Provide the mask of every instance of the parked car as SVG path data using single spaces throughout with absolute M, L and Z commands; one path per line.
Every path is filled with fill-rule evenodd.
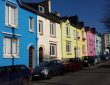
M 95 64 L 101 63 L 102 61 L 100 55 L 96 55 L 95 58 Z
M 82 62 L 83 66 L 90 66 L 95 64 L 95 60 L 94 56 L 83 56 L 82 58 Z
M 31 76 L 30 70 L 24 65 L 13 65 L 11 66 L 4 66 L 0 67 L 0 85 L 29 85 L 29 81 Z
M 109 57 L 105 54 L 101 54 L 100 56 L 102 61 L 103 61 L 103 62 L 108 60 Z
M 65 70 L 68 71 L 72 71 L 80 69 L 82 69 L 82 62 L 80 58 L 73 58 L 69 59 L 69 61 L 65 63 L 64 64 Z
M 53 76 L 60 74 L 64 74 L 65 70 L 64 71 L 64 67 L 61 61 L 59 60 L 52 60 L 48 61 L 44 61 L 40 63 L 39 67 L 36 67 L 33 72 L 32 75 L 32 80 L 35 80 L 36 78 L 45 79 L 49 79 Z

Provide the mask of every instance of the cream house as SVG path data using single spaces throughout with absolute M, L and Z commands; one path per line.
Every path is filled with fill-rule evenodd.
M 62 58 L 61 53 L 61 33 L 60 24 L 60 20 L 59 16 L 52 13 L 51 12 L 51 4 L 50 0 L 49 0 L 42 2 L 38 4 L 37 3 L 38 11 L 39 11 L 37 17 L 37 24 L 38 28 L 37 26 L 38 30 L 37 29 L 38 33 L 38 49 L 39 63 L 44 60 L 56 59 L 60 59 Z

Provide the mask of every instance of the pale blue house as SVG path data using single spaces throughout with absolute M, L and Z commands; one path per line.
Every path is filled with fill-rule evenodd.
M 101 34 L 97 32 L 95 34 L 95 43 L 96 55 L 100 55 L 102 52 L 102 43 Z

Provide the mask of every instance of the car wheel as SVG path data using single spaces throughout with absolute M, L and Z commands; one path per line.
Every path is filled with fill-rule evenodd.
M 48 72 L 46 79 L 51 79 L 52 77 L 52 73 L 50 72 Z
M 27 78 L 23 78 L 23 81 L 22 79 L 21 85 L 29 85 L 29 79 Z

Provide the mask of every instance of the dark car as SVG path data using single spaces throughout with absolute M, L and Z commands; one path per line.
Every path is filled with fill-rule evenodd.
M 82 62 L 80 58 L 70 58 L 68 62 L 64 63 L 65 70 L 68 71 L 72 71 L 82 69 Z
M 59 60 L 52 60 L 50 61 L 44 61 L 40 63 L 39 67 L 36 67 L 33 72 L 32 75 L 32 80 L 35 80 L 36 78 L 45 79 L 49 79 L 53 76 L 54 76 L 58 74 L 64 74 L 64 67 L 61 61 Z
M 11 66 L 4 66 L 0 67 L 0 85 L 29 85 L 29 81 L 31 76 L 30 70 L 24 65 L 13 65 Z
M 90 66 L 95 64 L 95 56 L 83 56 L 82 58 L 82 62 L 83 66 Z
M 95 58 L 95 64 L 101 63 L 102 61 L 100 55 L 96 55 Z

